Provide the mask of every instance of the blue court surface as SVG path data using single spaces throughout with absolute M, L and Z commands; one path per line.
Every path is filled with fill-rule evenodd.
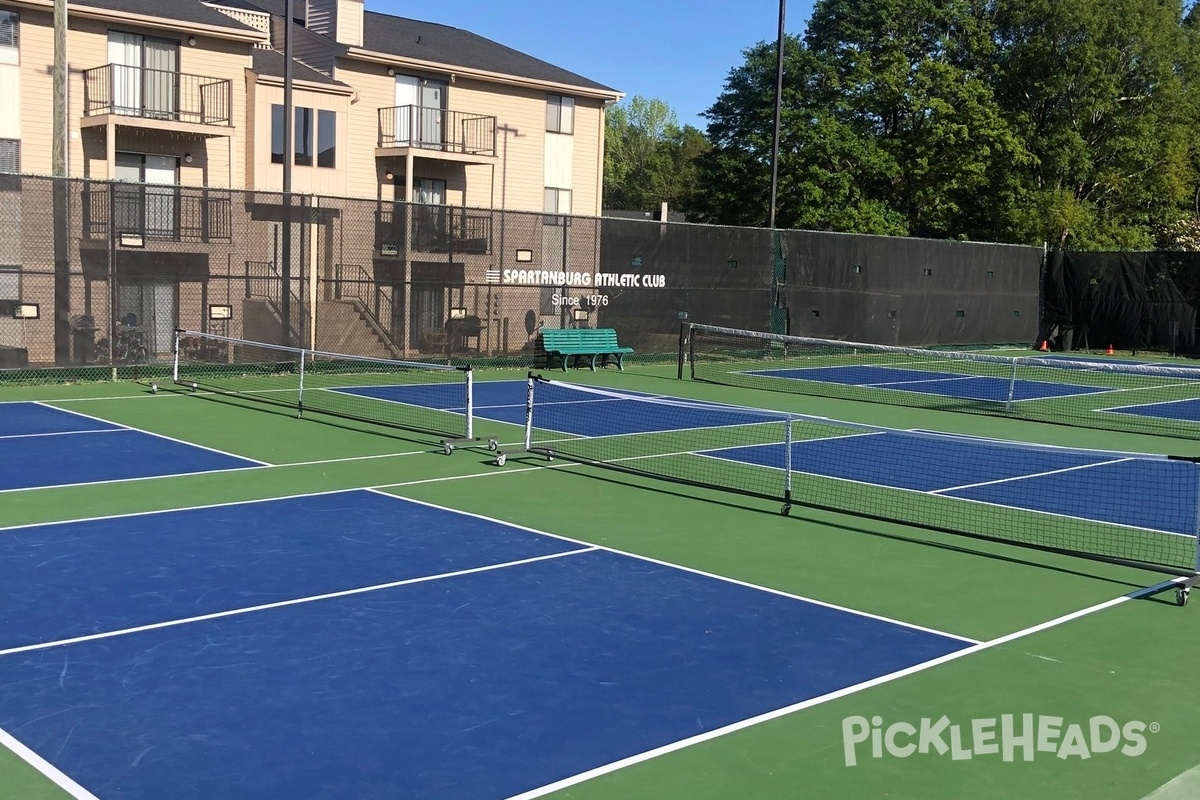
M 930 394 L 960 399 L 1000 402 L 1008 402 L 1011 387 L 1013 402 L 1096 393 L 1106 391 L 1101 388 L 1019 379 L 1014 383 L 1004 377 L 968 376 L 955 373 L 866 365 L 851 366 L 760 370 L 748 371 L 747 374 L 792 380 L 801 380 Z
M 0 530 L 0 559 L 11 566 L 0 592 L 6 611 L 0 649 L 0 726 L 95 796 L 128 800 L 280 798 L 501 798 L 963 650 L 973 641 L 853 612 L 477 517 L 367 491 L 350 491 L 261 502 Z
M 1162 459 L 1132 458 L 1119 454 L 1016 445 L 963 436 L 914 435 L 903 432 L 877 432 L 793 443 L 793 470 L 804 473 L 1094 521 L 1118 524 L 1189 536 L 1194 535 L 1195 510 L 1200 502 L 1189 464 Z M 657 395 L 614 398 L 557 385 L 535 387 L 535 425 L 541 430 L 591 437 L 764 423 L 780 425 L 780 413 L 730 406 L 716 406 Z M 476 384 L 476 412 L 479 417 L 516 424 L 524 423 L 526 382 L 508 381 Z M 785 448 L 781 442 L 703 452 L 699 455 L 783 469 Z M 377 398 L 420 404 L 421 394 L 412 387 L 375 387 L 372 391 Z M 667 399 L 674 403 L 653 403 L 655 399 Z
M 36 403 L 0 403 L 0 491 L 163 476 L 252 467 L 261 463 L 129 428 L 87 416 Z
M 1034 447 L 1018 447 L 966 437 L 893 433 L 866 434 L 797 442 L 792 444 L 792 469 L 797 472 L 1096 521 L 1131 526 L 1194 537 L 1198 490 L 1192 464 L 1161 459 L 1131 458 L 1117 454 Z M 783 443 L 719 449 L 701 455 L 781 469 L 786 462 Z
M 1186 422 L 1200 422 L 1200 399 L 1189 399 L 1101 409 L 1106 413 L 1126 414 L 1147 417 L 1176 420 Z
M 562 388 L 558 385 L 538 384 L 535 389 L 536 407 L 535 425 L 541 430 L 580 436 L 599 436 L 750 424 L 780 419 L 779 412 L 766 412 L 734 406 L 723 407 L 708 403 L 692 403 L 680 398 L 625 391 L 621 393 L 624 397 L 607 396 Z M 524 426 L 526 413 L 527 381 L 477 382 L 474 387 L 474 414 L 478 418 Z M 423 386 L 382 386 L 352 389 L 352 393 L 384 400 L 463 413 L 461 397 L 451 400 L 442 393 L 427 393 Z M 654 405 L 652 413 L 647 413 L 645 401 L 639 398 L 650 399 L 661 398 L 670 402 Z

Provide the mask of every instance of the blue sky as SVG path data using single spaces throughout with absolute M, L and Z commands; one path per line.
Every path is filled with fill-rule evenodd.
M 699 115 L 716 101 L 731 70 L 744 63 L 743 51 L 762 41 L 775 42 L 778 28 L 779 0 L 742 0 L 735 2 L 664 0 L 607 0 L 595 3 L 553 0 L 453 0 L 420 5 L 398 0 L 365 0 L 368 10 L 444 24 L 465 29 L 624 92 L 627 97 L 638 95 L 664 100 L 675 112 L 681 124 L 691 124 L 703 130 L 706 123 Z M 785 28 L 789 34 L 803 34 L 811 9 L 811 0 L 792 0 L 786 7 Z

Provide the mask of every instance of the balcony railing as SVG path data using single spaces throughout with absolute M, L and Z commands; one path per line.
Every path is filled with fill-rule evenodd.
M 116 64 L 108 64 L 84 71 L 84 116 L 107 114 L 217 126 L 231 126 L 231 80 Z
M 82 200 L 83 234 L 85 239 L 106 239 L 124 234 L 133 234 L 150 241 L 187 242 L 226 242 L 232 239 L 231 220 L 232 203 L 230 192 L 204 188 L 119 183 L 92 186 L 85 189 Z
M 495 137 L 496 117 L 490 116 L 411 105 L 379 108 L 379 147 L 388 148 L 407 147 L 473 155 L 494 156 L 496 151 Z
M 486 212 L 472 211 L 461 207 L 413 204 L 409 206 L 412 237 L 406 236 L 403 205 L 382 208 L 376 212 L 376 235 L 377 251 L 384 255 L 401 255 L 406 241 L 410 241 L 413 251 L 425 253 L 456 253 L 476 255 L 485 255 L 492 252 L 492 216 Z

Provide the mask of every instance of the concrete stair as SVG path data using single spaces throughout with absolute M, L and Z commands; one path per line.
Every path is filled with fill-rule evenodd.
M 321 300 L 317 304 L 315 349 L 330 352 L 381 358 L 398 358 L 399 354 L 389 343 L 385 334 L 357 300 Z

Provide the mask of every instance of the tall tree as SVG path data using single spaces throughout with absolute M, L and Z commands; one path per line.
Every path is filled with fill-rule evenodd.
M 805 42 L 787 41 L 780 163 L 779 224 L 874 233 L 961 236 L 965 220 L 977 217 L 978 199 L 994 164 L 1022 158 L 1020 145 L 1008 127 L 978 66 L 976 52 L 990 46 L 987 27 L 977 21 L 967 0 L 823 0 L 816 5 Z M 707 212 L 722 221 L 757 222 L 764 217 L 759 174 L 770 159 L 767 117 L 773 111 L 772 48 L 763 43 L 747 52 L 746 65 L 732 72 L 723 93 L 707 114 L 715 150 L 701 167 Z M 719 190 L 732 179 L 748 191 L 739 212 L 729 191 Z
M 681 211 L 688 211 L 695 193 L 695 160 L 708 146 L 703 134 L 693 126 L 680 127 L 675 114 L 663 100 L 635 96 L 608 110 L 606 120 L 604 207 L 650 211 L 660 208 L 662 201 Z
M 1154 230 L 1175 220 L 1189 190 L 1195 114 L 1185 81 L 1189 47 L 1182 26 L 1183 10 L 1179 0 L 1023 0 L 1019 3 L 995 2 L 991 8 L 998 47 L 994 70 L 996 93 L 1033 157 L 1022 166 L 1020 198 L 1009 221 L 1014 237 L 1027 241 L 1046 240 L 1080 249 L 1150 247 Z

